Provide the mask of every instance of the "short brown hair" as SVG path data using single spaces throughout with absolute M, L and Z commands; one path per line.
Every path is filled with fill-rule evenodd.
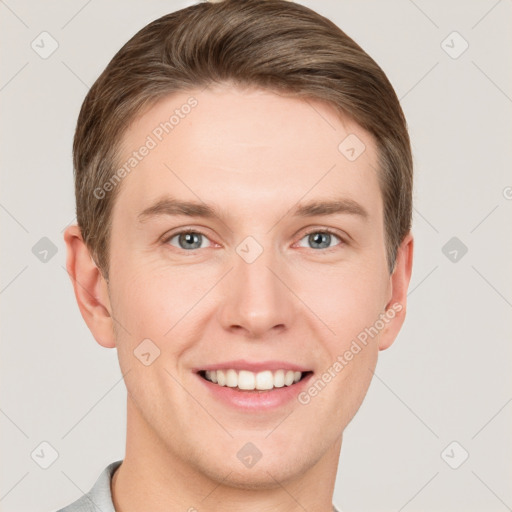
M 374 136 L 378 150 L 379 182 L 383 198 L 387 260 L 390 274 L 394 269 L 398 247 L 411 228 L 413 163 L 406 121 L 394 89 L 378 64 L 333 22 L 304 6 L 284 0 L 225 0 L 219 3 L 199 3 L 164 16 L 150 23 L 133 36 L 116 54 L 88 92 L 79 113 L 73 146 L 77 221 L 84 240 L 101 272 L 108 281 L 111 211 L 120 186 L 115 187 L 106 197 L 98 198 L 95 191 L 111 179 L 116 170 L 121 140 L 128 125 L 141 113 L 165 96 L 218 83 L 264 88 L 278 93 L 327 102 L 342 116 L 348 116 Z

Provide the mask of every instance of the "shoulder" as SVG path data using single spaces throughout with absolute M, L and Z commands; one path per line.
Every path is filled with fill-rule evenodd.
M 108 465 L 102 472 L 91 489 L 77 500 L 63 508 L 55 512 L 115 512 L 112 500 L 110 484 L 113 473 L 121 464 L 123 460 L 118 460 Z

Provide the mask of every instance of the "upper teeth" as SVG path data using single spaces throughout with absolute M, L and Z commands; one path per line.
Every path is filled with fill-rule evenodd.
M 217 384 L 222 386 L 235 387 L 245 390 L 266 390 L 278 387 L 289 386 L 299 381 L 302 377 L 302 373 L 298 371 L 286 370 L 278 370 L 273 372 L 268 370 L 256 373 L 244 370 L 237 371 L 233 369 L 219 370 L 205 371 L 205 375 L 206 379 Z

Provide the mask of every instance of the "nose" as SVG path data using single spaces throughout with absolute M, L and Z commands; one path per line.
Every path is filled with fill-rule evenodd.
M 222 302 L 220 313 L 220 321 L 224 328 L 233 332 L 237 331 L 248 338 L 260 338 L 275 332 L 283 331 L 289 328 L 293 319 L 297 314 L 296 308 L 299 307 L 300 302 L 289 288 L 286 266 L 279 259 L 271 249 L 266 248 L 255 260 L 251 262 L 238 254 L 234 254 L 232 269 L 223 281 Z

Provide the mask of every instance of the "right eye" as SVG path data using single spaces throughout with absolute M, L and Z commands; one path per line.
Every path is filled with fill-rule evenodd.
M 205 240 L 209 240 L 205 234 L 199 231 L 191 229 L 187 229 L 172 234 L 166 238 L 163 242 L 165 244 L 169 244 L 182 250 L 188 251 L 203 248 L 201 243 Z M 176 239 L 178 246 L 170 241 Z

